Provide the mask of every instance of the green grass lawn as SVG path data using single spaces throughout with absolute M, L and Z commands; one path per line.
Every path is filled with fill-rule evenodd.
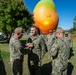
M 0 42 L 1 57 L 2 56 L 4 62 L 5 68 L 7 75 L 12 75 L 11 72 L 10 59 L 9 55 L 10 57 L 9 49 L 9 45 L 5 43 L 1 44 Z M 68 74 L 69 75 L 76 75 L 76 41 L 74 41 L 73 44 L 73 51 L 71 59 L 69 61 L 68 71 L 69 69 Z M 48 57 L 48 53 L 46 53 L 46 54 L 42 61 L 42 67 L 41 67 L 43 71 L 42 74 L 43 75 L 49 75 L 49 73 L 51 70 L 51 65 L 50 67 L 51 63 L 51 59 L 49 58 Z M 27 55 L 24 56 L 23 70 L 23 75 L 29 75 L 29 72 L 27 64 Z

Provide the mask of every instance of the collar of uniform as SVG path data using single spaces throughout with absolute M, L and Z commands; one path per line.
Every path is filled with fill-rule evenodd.
M 63 37 L 61 38 L 59 39 L 63 41 L 64 41 L 64 37 Z
M 31 39 L 33 40 L 37 39 L 39 35 L 37 34 L 36 36 L 32 36 Z
M 16 39 L 19 39 L 15 37 L 17 36 L 12 36 Z

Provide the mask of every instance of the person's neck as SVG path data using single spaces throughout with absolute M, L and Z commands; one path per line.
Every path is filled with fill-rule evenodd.
M 31 35 L 34 37 L 38 35 L 39 34 L 34 34 L 36 35 Z
M 64 37 L 60 37 L 57 39 L 62 39 Z
M 14 34 L 15 38 L 17 38 L 18 40 L 18 35 Z
M 33 35 L 34 38 L 36 35 Z

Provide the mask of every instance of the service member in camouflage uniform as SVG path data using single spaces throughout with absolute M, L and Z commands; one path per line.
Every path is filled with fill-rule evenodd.
M 51 47 L 52 43 L 54 42 L 56 38 L 55 33 L 53 33 L 53 30 L 50 30 L 48 35 L 47 36 L 47 46 L 49 46 Z M 48 53 L 50 53 L 50 49 L 48 49 Z M 48 48 L 50 47 L 46 47 Z
M 68 43 L 69 41 L 69 45 L 71 49 L 73 46 L 73 42 L 72 37 L 68 30 L 66 31 L 65 32 L 65 38 Z
M 30 47 L 30 52 L 28 54 L 28 66 L 30 73 L 30 75 L 40 75 L 40 71 L 39 66 L 41 66 L 41 61 L 45 53 L 45 44 L 43 40 L 39 35 L 37 31 L 37 29 L 34 25 L 33 28 L 32 26 L 30 30 L 31 34 L 31 37 L 28 39 L 30 43 L 34 44 L 32 45 L 34 46 Z M 29 44 L 28 43 L 28 45 L 29 45 Z
M 11 38 L 10 41 L 9 45 L 10 51 L 10 61 L 12 69 L 12 75 L 22 75 L 23 67 L 23 58 L 24 56 L 23 55 L 25 50 L 24 47 L 22 47 L 19 39 L 23 36 L 23 32 L 22 28 L 19 27 L 15 29 L 14 34 Z
M 54 28 L 53 32 L 53 36 L 55 40 L 56 38 L 55 34 L 56 30 Z
M 45 33 L 43 32 L 41 32 L 40 35 L 44 41 L 46 45 L 47 39 L 47 37 Z
M 50 49 L 49 47 L 50 51 L 50 57 L 51 55 L 53 59 L 52 60 L 52 75 L 67 75 L 67 68 L 68 64 L 69 52 L 69 48 L 66 43 L 65 41 L 64 43 L 64 37 L 63 39 L 64 33 L 64 32 L 62 28 L 57 28 L 56 32 L 56 36 L 57 38 L 54 43 L 53 42 L 51 48 L 49 45 Z
M 71 56 L 72 51 L 73 53 L 73 41 L 71 35 L 68 30 L 66 30 L 64 36 L 66 43 L 68 43 L 68 45 L 70 48 L 70 54 L 69 59 Z
M 46 48 L 46 53 L 47 51 L 47 40 L 48 42 L 47 36 L 44 32 L 40 32 L 40 39 L 41 37 L 44 41 Z
M 53 32 L 54 33 L 57 31 L 54 29 Z

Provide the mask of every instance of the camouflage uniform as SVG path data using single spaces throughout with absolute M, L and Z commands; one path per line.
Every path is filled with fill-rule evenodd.
M 32 36 L 30 37 L 32 41 L 32 42 L 34 45 L 34 46 L 31 50 L 30 48 L 30 52 L 28 54 L 28 64 L 29 70 L 31 74 L 32 75 L 40 75 L 40 71 L 39 66 L 41 66 L 41 60 L 43 57 L 45 53 L 45 44 L 42 38 L 39 37 L 39 35 L 37 35 L 33 37 Z
M 53 42 L 51 46 L 48 45 L 48 47 L 50 50 L 50 55 L 53 59 L 52 60 L 52 75 L 67 75 L 67 68 L 68 64 L 69 52 L 70 50 L 67 43 L 64 41 L 64 36 L 63 38 L 64 34 L 64 30 L 61 28 L 57 28 L 56 33 L 56 38 L 54 42 Z
M 71 34 L 69 32 L 69 36 L 68 36 L 70 40 L 69 39 L 70 43 L 68 44 L 70 44 L 70 48 L 74 47 L 73 46 L 73 42 Z
M 67 75 L 67 69 L 68 63 L 69 53 L 70 50 L 67 43 L 66 45 L 66 42 L 65 42 L 63 37 L 59 38 L 61 37 L 59 36 L 60 37 L 55 39 L 54 43 L 52 43 L 52 46 L 49 46 L 50 52 L 50 57 L 51 55 L 53 59 L 52 62 L 52 75 Z M 58 28 L 56 32 L 58 33 L 56 34 L 63 33 L 63 30 L 60 28 Z M 59 37 L 57 35 L 56 35 L 56 37 Z
M 47 40 L 48 42 L 47 35 L 45 34 L 40 34 L 40 38 L 42 38 L 44 42 L 46 47 L 45 46 L 46 49 L 46 53 L 48 51 L 47 48 Z
M 65 31 L 65 36 L 63 37 L 67 40 L 65 41 L 69 43 L 69 47 L 72 48 L 73 47 L 73 43 L 71 33 L 70 35 L 69 31 Z M 67 36 L 66 37 L 66 35 L 67 35 Z
M 40 36 L 44 41 L 46 45 L 47 39 L 47 35 L 43 34 L 40 34 Z
M 22 75 L 22 71 L 23 71 L 22 67 L 24 66 L 22 66 L 23 62 L 23 58 L 24 56 L 23 55 L 25 51 L 24 47 L 22 47 L 19 39 L 14 36 L 12 36 L 10 40 L 9 46 L 10 50 L 10 61 L 12 69 L 12 73 L 13 71 L 12 75 Z
M 66 42 L 67 44 L 68 42 L 68 45 L 71 49 L 73 46 L 73 42 L 71 37 L 64 37 L 64 38 Z
M 54 42 L 56 38 L 55 34 L 50 35 L 49 33 L 47 36 L 47 43 L 48 53 L 50 53 L 50 50 L 48 46 L 51 46 L 53 42 Z
M 71 58 L 71 54 L 73 51 L 72 47 L 73 49 L 73 41 L 70 33 L 68 32 L 70 31 L 65 31 L 65 36 L 64 37 L 66 44 L 67 42 L 70 49 L 70 51 L 69 60 Z
M 64 39 L 57 39 L 53 45 L 52 45 L 50 49 L 52 50 L 50 50 L 50 54 L 53 58 L 52 63 L 52 75 L 67 75 L 67 68 L 68 64 L 69 52 L 70 51 L 68 46 L 67 45 L 64 41 Z

